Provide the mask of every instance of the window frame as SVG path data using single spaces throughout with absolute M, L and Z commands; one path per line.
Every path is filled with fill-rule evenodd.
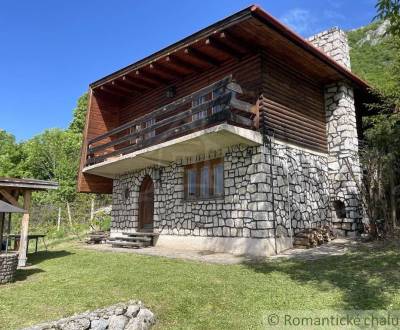
M 222 157 L 215 159 L 199 162 L 184 166 L 184 199 L 188 201 L 204 200 L 208 200 L 219 199 L 224 198 L 224 162 Z M 215 189 L 216 179 L 214 173 L 214 168 L 222 164 L 222 194 L 215 194 Z M 201 182 L 201 176 L 202 170 L 206 167 L 208 167 L 208 190 L 209 192 L 207 197 L 202 196 L 201 191 L 202 187 Z M 190 195 L 189 197 L 189 192 L 188 171 L 193 169 L 195 172 L 195 196 Z

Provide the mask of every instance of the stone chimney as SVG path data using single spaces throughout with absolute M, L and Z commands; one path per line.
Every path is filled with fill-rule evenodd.
M 308 41 L 315 46 L 328 55 L 337 62 L 345 67 L 350 70 L 351 69 L 349 48 L 348 41 L 346 33 L 342 30 L 336 27 L 319 33 L 315 35 L 308 38 Z
M 353 87 L 344 80 L 339 80 L 324 87 L 327 138 L 328 144 L 328 173 L 330 188 L 331 219 L 334 227 L 343 235 L 355 235 L 362 225 L 363 212 L 359 188 L 361 177 L 358 150 L 358 141 Z M 350 57 L 347 37 L 344 31 L 337 28 L 332 28 L 309 38 L 308 41 L 341 65 L 350 70 Z

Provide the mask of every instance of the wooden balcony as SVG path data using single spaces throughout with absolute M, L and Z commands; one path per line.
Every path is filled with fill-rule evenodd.
M 260 144 L 261 136 L 257 131 L 259 118 L 257 105 L 238 99 L 239 95 L 243 94 L 242 88 L 229 77 L 227 77 L 191 94 L 181 98 L 146 115 L 115 128 L 89 141 L 88 145 L 85 172 L 110 177 L 116 172 L 115 162 L 141 154 L 143 159 L 143 152 L 152 151 L 153 163 L 161 165 L 174 160 L 187 154 L 197 153 L 204 153 L 209 149 L 210 143 L 200 139 L 204 135 L 217 137 L 216 133 L 224 134 L 225 138 L 221 138 L 221 147 L 225 147 L 229 144 L 246 142 Z M 104 173 L 102 168 L 110 163 L 114 165 L 110 173 Z M 134 169 L 150 165 L 142 160 L 141 165 L 130 162 Z M 184 142 L 186 147 L 189 139 L 193 147 L 195 143 L 197 148 L 188 150 L 182 147 Z M 163 157 L 158 150 L 156 158 L 153 151 L 164 148 Z M 212 141 L 213 149 L 217 149 L 219 145 L 218 141 Z M 226 135 L 238 135 L 238 140 Z M 174 153 L 176 157 L 171 158 L 170 152 Z M 171 150 L 171 146 L 180 148 Z M 252 137 L 247 136 L 249 133 Z

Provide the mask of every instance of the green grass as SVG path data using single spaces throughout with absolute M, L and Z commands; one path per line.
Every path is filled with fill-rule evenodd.
M 249 329 L 260 328 L 262 317 L 268 310 L 313 309 L 400 309 L 400 255 L 398 247 L 392 246 L 373 249 L 364 248 L 342 256 L 330 257 L 314 261 L 272 261 L 262 264 L 216 265 L 123 253 L 108 253 L 82 249 L 73 242 L 65 242 L 52 246 L 50 251 L 29 256 L 36 269 L 19 270 L 16 283 L 0 286 L 0 329 L 12 329 L 22 327 L 48 319 L 55 319 L 78 312 L 132 299 L 140 299 L 157 314 L 159 329 Z

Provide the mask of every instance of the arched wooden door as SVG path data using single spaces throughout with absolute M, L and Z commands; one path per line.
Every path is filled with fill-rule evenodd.
M 146 176 L 143 180 L 140 187 L 139 200 L 139 231 L 153 231 L 154 202 L 154 185 L 152 180 L 150 176 Z

